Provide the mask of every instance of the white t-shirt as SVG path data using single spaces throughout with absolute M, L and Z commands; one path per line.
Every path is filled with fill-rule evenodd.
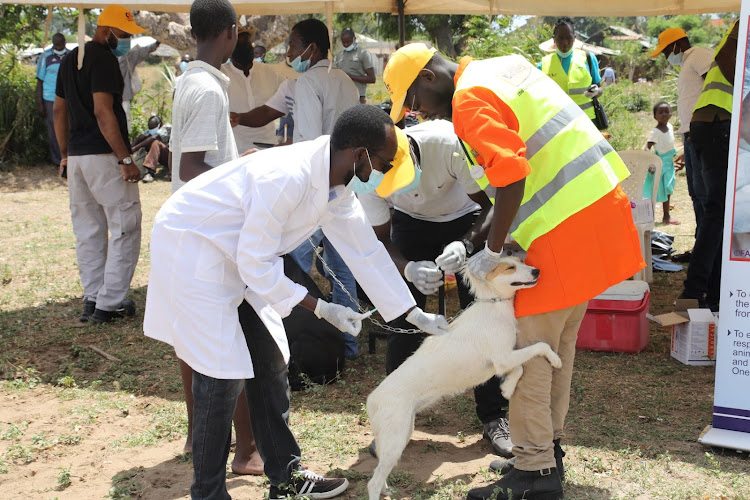
M 692 47 L 684 53 L 683 60 L 678 79 L 678 97 L 677 104 L 680 127 L 676 132 L 682 134 L 689 132 L 689 127 L 694 109 L 702 90 L 704 80 L 703 76 L 707 73 L 714 59 L 714 54 L 712 50 L 704 47 Z
M 289 79 L 283 81 L 275 93 L 265 104 L 265 105 L 282 113 L 286 114 L 290 114 L 292 119 L 294 118 L 293 113 L 295 98 L 295 92 L 296 80 Z
M 330 63 L 329 59 L 322 59 L 297 78 L 295 86 L 294 120 L 295 120 L 294 137 L 295 143 L 331 134 L 336 121 L 343 111 L 359 103 L 359 93 L 356 87 L 349 77 L 342 71 L 338 69 L 332 69 L 328 72 Z
M 231 112 L 242 113 L 249 111 L 265 103 L 273 96 L 284 79 L 279 74 L 266 64 L 255 62 L 246 77 L 242 70 L 234 66 L 230 61 L 222 65 L 221 71 L 229 78 L 230 82 L 228 89 L 229 107 Z M 263 143 L 276 144 L 275 124 L 271 122 L 264 126 L 255 128 L 238 125 L 232 129 L 239 155 L 254 147 L 254 143 Z
M 673 129 L 672 125 L 668 123 L 667 125 L 668 131 L 665 133 L 655 127 L 651 131 L 646 142 L 653 142 L 655 149 L 658 154 L 663 154 L 675 149 L 675 142 Z
M 416 190 L 403 194 L 395 194 L 385 199 L 374 193 L 359 194 L 359 198 L 372 225 L 377 226 L 384 224 L 390 220 L 389 201 L 398 210 L 416 219 L 434 222 L 448 222 L 480 209 L 479 205 L 469 198 L 468 194 L 480 192 L 480 187 L 470 174 L 462 147 L 451 123 L 444 120 L 426 121 L 416 126 L 405 129 L 406 134 L 415 140 L 418 145 L 422 175 L 419 185 Z
M 204 162 L 213 167 L 223 164 L 238 157 L 237 148 L 229 119 L 229 105 L 227 93 L 229 78 L 216 68 L 202 61 L 192 61 L 178 82 L 174 97 L 172 115 L 172 133 L 170 147 L 172 154 L 172 189 L 173 193 L 185 184 L 180 178 L 180 161 L 182 153 L 206 151 Z

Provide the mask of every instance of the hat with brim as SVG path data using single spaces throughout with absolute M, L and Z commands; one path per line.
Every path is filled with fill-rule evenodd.
M 435 48 L 429 48 L 423 43 L 413 43 L 404 46 L 391 55 L 383 74 L 383 81 L 389 93 L 392 104 L 390 115 L 394 122 L 400 121 L 404 115 L 404 103 L 407 91 L 422 70 L 437 52 Z
M 674 27 L 675 28 L 669 28 L 665 30 L 659 35 L 657 48 L 649 54 L 649 57 L 654 58 L 658 57 L 663 52 L 667 46 L 676 41 L 687 37 L 686 33 L 683 29 Z
M 387 172 L 379 185 L 376 189 L 376 193 L 381 197 L 385 198 L 399 190 L 409 185 L 415 178 L 415 166 L 410 151 L 409 141 L 405 133 L 397 127 L 395 128 L 398 144 L 398 148 L 392 164 L 392 168 Z
M 113 4 L 105 7 L 100 14 L 97 21 L 97 26 L 104 26 L 117 28 L 131 35 L 144 33 L 146 30 L 135 23 L 134 18 L 130 10 L 120 5 Z

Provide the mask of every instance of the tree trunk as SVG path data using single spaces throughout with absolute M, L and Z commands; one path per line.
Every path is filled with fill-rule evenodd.
M 436 42 L 438 49 L 451 59 L 455 59 L 458 54 L 455 46 L 453 42 L 453 31 L 448 20 L 449 16 L 440 16 L 444 19 L 438 24 L 431 23 L 426 20 L 421 18 L 424 16 L 417 16 L 417 18 L 426 28 L 432 40 Z

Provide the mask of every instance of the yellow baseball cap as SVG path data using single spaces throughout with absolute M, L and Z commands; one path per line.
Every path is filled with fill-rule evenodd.
M 680 28 L 675 27 L 673 28 L 669 28 L 665 30 L 659 35 L 657 48 L 649 54 L 649 57 L 654 58 L 658 57 L 668 45 L 687 36 L 686 32 Z
M 415 166 L 412 159 L 410 151 L 409 141 L 405 133 L 400 128 L 395 127 L 398 144 L 398 148 L 392 164 L 393 166 L 385 175 L 379 186 L 376 188 L 376 192 L 379 196 L 384 198 L 409 185 L 415 179 Z
M 436 48 L 429 48 L 423 43 L 413 43 L 404 46 L 392 54 L 383 73 L 383 81 L 390 95 L 392 106 L 390 116 L 394 122 L 400 121 L 404 114 L 403 106 L 407 91 L 416 79 L 419 73 L 427 64 L 436 52 Z
M 97 21 L 97 26 L 114 27 L 132 35 L 144 33 L 146 30 L 138 26 L 135 22 L 131 11 L 120 5 L 112 4 L 105 7 L 100 14 Z

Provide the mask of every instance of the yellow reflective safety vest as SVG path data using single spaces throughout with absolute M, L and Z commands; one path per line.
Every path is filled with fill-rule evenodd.
M 566 74 L 564 70 L 559 56 L 555 53 L 545 56 L 542 60 L 542 71 L 556 82 L 586 114 L 592 121 L 595 117 L 592 99 L 585 96 L 584 94 L 591 85 L 593 81 L 588 66 L 588 55 L 585 51 L 574 49 L 568 73 Z
M 629 173 L 621 159 L 583 111 L 565 93 L 559 86 L 521 56 L 511 55 L 491 59 L 472 61 L 464 70 L 456 85 L 456 93 L 469 88 L 480 87 L 490 90 L 511 108 L 519 122 L 519 134 L 527 147 L 525 156 L 531 167 L 531 173 L 526 177 L 524 196 L 511 228 L 511 235 L 525 250 L 537 238 L 553 229 L 569 217 L 596 202 L 614 189 Z M 489 181 L 479 169 L 477 150 L 467 145 L 467 160 L 473 176 L 484 190 Z
M 706 75 L 702 89 L 702 92 L 695 106 L 694 111 L 709 105 L 713 105 L 723 109 L 731 114 L 733 105 L 733 82 L 729 82 L 724 76 L 715 60 L 716 57 L 727 42 L 730 34 L 735 27 L 733 23 L 731 28 L 725 33 L 714 54 L 714 59 Z M 735 24 L 740 21 L 738 19 Z

